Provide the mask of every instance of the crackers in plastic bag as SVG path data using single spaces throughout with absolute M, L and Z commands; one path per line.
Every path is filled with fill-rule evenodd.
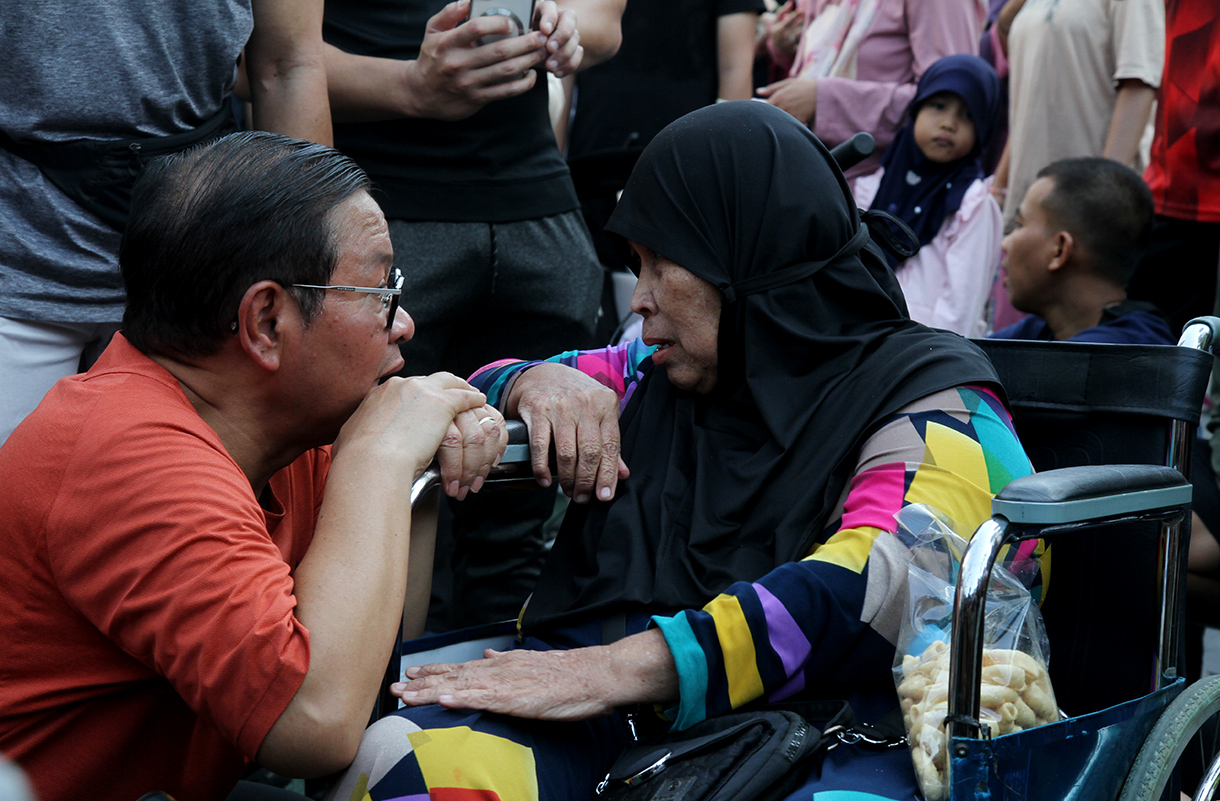
M 902 667 L 903 679 L 897 687 L 916 773 L 927 801 L 940 801 L 947 797 L 948 751 L 944 721 L 948 708 L 949 656 L 948 645 L 940 641 L 930 644 L 921 656 L 904 656 Z M 989 727 L 993 735 L 1007 734 L 1056 721 L 1059 717 L 1046 667 L 1027 653 L 1006 649 L 984 649 L 982 679 L 980 690 L 980 722 Z
M 949 758 L 945 719 L 948 712 L 950 660 L 949 645 L 955 589 L 966 541 L 953 532 L 947 520 L 929 506 L 913 504 L 898 513 L 896 538 L 904 547 L 908 570 L 905 603 L 898 640 L 894 676 L 914 766 L 924 797 L 930 801 L 942 801 L 947 795 Z M 1026 585 L 1001 560 L 992 569 L 985 602 L 979 721 L 993 737 L 1013 733 L 1060 719 L 1047 670 L 1048 646 L 1042 617 Z M 1021 569 L 1028 576 L 1036 563 L 1025 553 Z

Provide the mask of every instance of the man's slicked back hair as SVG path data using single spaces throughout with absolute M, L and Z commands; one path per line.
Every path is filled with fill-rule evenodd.
M 1036 177 L 1053 179 L 1054 187 L 1041 202 L 1052 228 L 1066 230 L 1083 246 L 1093 273 L 1117 286 L 1125 288 L 1143 253 L 1151 241 L 1154 210 L 1151 192 L 1140 176 L 1128 167 L 1109 159 L 1097 157 L 1081 157 L 1056 161 L 1039 171 Z
M 329 147 L 265 132 L 240 132 L 155 161 L 146 168 L 134 187 L 129 221 L 120 247 L 120 264 L 128 299 L 123 321 L 124 335 L 145 354 L 200 358 L 218 352 L 231 331 L 241 299 L 251 284 L 268 279 L 285 286 L 294 283 L 327 285 L 338 259 L 331 226 L 333 210 L 347 199 L 371 187 L 369 179 L 353 161 Z M 307 324 L 317 314 L 325 294 L 320 290 L 292 289 Z

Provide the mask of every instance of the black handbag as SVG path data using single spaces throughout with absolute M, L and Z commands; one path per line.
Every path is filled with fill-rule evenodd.
M 597 789 L 597 801 L 769 801 L 782 798 L 798 786 L 806 772 L 800 769 L 839 740 L 837 735 L 852 728 L 854 721 L 850 707 L 843 701 L 809 701 L 751 709 L 708 719 L 683 731 L 640 741 L 625 748 Z

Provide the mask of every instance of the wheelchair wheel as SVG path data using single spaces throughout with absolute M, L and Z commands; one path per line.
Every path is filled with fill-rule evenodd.
M 1191 780 L 1197 781 L 1220 748 L 1220 676 L 1210 676 L 1189 686 L 1164 711 L 1141 748 L 1124 784 L 1118 801 L 1160 801 L 1176 767 L 1190 763 L 1194 768 L 1192 777 L 1187 778 L 1182 789 L 1192 793 L 1195 789 Z

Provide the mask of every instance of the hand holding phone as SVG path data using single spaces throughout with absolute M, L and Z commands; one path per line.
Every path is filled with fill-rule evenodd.
M 481 16 L 498 16 L 506 18 L 512 23 L 512 32 L 506 36 L 502 35 L 490 35 L 480 38 L 480 45 L 489 44 L 509 37 L 522 35 L 532 28 L 535 0 L 471 0 L 469 19 L 474 19 Z

